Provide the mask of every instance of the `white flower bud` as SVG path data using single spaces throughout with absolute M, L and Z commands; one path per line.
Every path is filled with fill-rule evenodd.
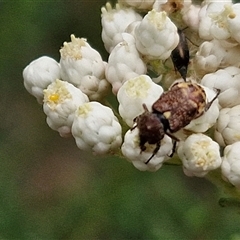
M 207 2 L 207 0 L 199 12 L 199 30 L 198 28 L 200 38 L 204 39 L 205 40 L 212 40 L 213 38 L 212 33 L 211 35 L 210 29 L 212 25 L 213 21 L 211 17 L 212 16 L 215 14 L 219 14 L 224 8 L 224 6 L 225 4 L 230 2 L 232 0 L 226 0 L 222 1 L 216 1 L 218 2 L 211 1 Z
M 170 56 L 172 51 L 178 44 L 179 40 L 179 36 L 177 32 L 177 28 L 171 20 L 167 16 L 166 12 L 158 12 L 154 9 L 148 12 L 145 16 L 141 22 L 135 29 L 136 46 L 139 52 L 146 56 L 147 58 L 152 59 L 158 59 L 165 60 Z
M 221 167 L 222 172 L 222 176 L 224 180 L 228 181 L 239 189 L 240 189 L 240 156 L 239 152 L 240 146 L 240 142 L 236 142 L 231 145 L 228 145 L 224 150 L 224 154 L 222 159 L 223 159 Z
M 225 54 L 225 49 L 221 47 L 220 43 L 216 40 L 209 41 L 211 42 L 206 41 L 201 44 L 193 60 L 194 68 L 197 73 L 202 76 L 208 73 L 214 72 L 218 69 Z
M 224 69 L 221 69 L 214 73 L 207 74 L 202 78 L 201 83 L 203 85 L 211 89 L 220 89 L 220 93 L 218 97 L 219 103 L 222 108 L 231 107 L 235 106 L 240 104 L 240 99 L 239 95 L 240 91 L 240 70 L 239 68 L 230 66 Z
M 177 151 L 179 158 L 182 160 L 184 173 L 188 176 L 193 176 L 202 177 L 206 175 L 210 171 L 218 168 L 221 164 L 222 160 L 220 156 L 220 152 L 219 145 L 209 137 L 203 134 L 199 133 L 197 134 L 193 134 L 188 137 L 185 141 L 180 141 Z
M 119 3 L 125 5 L 133 7 L 137 9 L 145 10 L 149 10 L 152 9 L 153 3 L 154 5 L 155 0 L 118 0 Z
M 211 34 L 210 35 L 211 19 L 208 15 L 209 14 L 208 12 L 209 10 L 209 12 L 211 11 L 211 7 L 207 4 L 202 6 L 199 12 L 199 25 L 198 30 L 200 38 L 206 40 L 212 40 L 213 38 Z M 214 7 L 213 10 L 214 12 Z M 208 9 L 208 11 L 206 10 Z
M 240 141 L 240 105 L 238 105 L 231 108 L 225 108 L 221 109 L 219 117 L 217 121 L 215 132 L 215 140 L 222 146 L 224 146 L 232 144 L 235 142 Z
M 107 66 L 106 67 L 106 72 L 105 72 L 107 80 L 112 84 L 112 91 L 116 94 L 124 82 L 129 79 L 137 76 L 146 73 L 147 69 L 145 64 L 141 58 L 135 46 L 135 41 L 133 36 L 127 33 L 123 33 L 122 36 L 124 41 L 120 43 L 114 48 L 110 54 Z
M 27 65 L 23 71 L 23 73 L 24 85 L 27 91 L 36 98 L 38 102 L 42 104 L 43 102 L 43 90 L 50 84 L 57 79 L 60 78 L 60 65 L 53 59 L 49 57 L 45 56 L 44 56 L 32 61 L 28 66 Z
M 105 64 L 102 59 L 99 53 L 94 49 L 87 43 L 86 39 L 81 38 L 77 38 L 73 35 L 71 35 L 71 43 L 64 42 L 64 46 L 60 49 L 61 57 L 60 61 L 61 69 L 61 78 L 73 84 L 77 87 L 88 96 L 90 100 L 98 100 L 104 97 L 107 93 L 109 89 L 109 84 L 105 78 Z
M 212 20 L 212 24 L 210 28 L 210 32 L 213 37 L 217 39 L 222 40 L 227 39 L 231 37 L 231 34 L 228 27 L 227 19 L 229 16 L 231 10 L 229 9 L 233 9 L 231 7 L 232 2 L 231 4 L 226 4 L 224 5 L 222 10 L 217 12 L 212 12 L 210 16 L 210 17 Z
M 181 11 L 182 17 L 182 18 L 185 23 L 187 26 L 195 31 L 198 31 L 199 25 L 199 16 L 200 6 L 192 4 L 189 6 L 188 4 L 185 8 L 185 5 Z
M 232 5 L 232 9 L 230 6 L 229 8 L 227 14 L 228 12 L 228 19 L 227 17 L 228 23 L 228 28 L 231 34 L 231 37 L 237 41 L 239 44 L 240 42 L 240 28 L 239 24 L 240 20 L 240 5 L 239 3 L 235 3 L 237 4 Z
M 224 9 L 220 12 L 212 13 L 211 17 L 213 21 L 213 23 L 211 27 L 211 33 L 215 38 L 220 39 L 227 39 L 231 38 L 232 42 L 234 38 L 239 44 L 240 42 L 240 32 L 239 34 L 240 28 L 239 24 L 240 18 L 240 4 L 235 4 L 229 3 L 225 5 L 224 4 Z
M 115 36 L 119 33 L 123 33 L 129 24 L 130 24 L 135 21 L 139 21 L 142 19 L 141 15 L 137 13 L 131 8 L 126 8 L 122 7 L 118 4 L 116 4 L 116 8 L 114 10 L 112 7 L 110 3 L 108 2 L 104 8 L 103 6 L 101 10 L 102 12 L 101 18 L 102 28 L 102 39 L 104 43 L 106 50 L 110 53 L 115 46 L 115 41 L 116 43 Z
M 162 8 L 163 5 L 168 3 L 168 0 L 155 0 L 154 4 L 153 5 L 153 9 L 155 9 L 157 11 L 163 11 Z
M 203 113 L 203 115 L 191 121 L 184 129 L 194 132 L 205 132 L 215 124 L 219 115 L 219 108 L 218 99 L 215 99 L 212 103 L 209 109 Z M 203 87 L 206 94 L 206 104 L 210 102 L 214 97 L 216 97 L 217 92 L 213 90 L 203 86 L 200 87 Z
M 239 25 L 240 17 L 240 4 L 238 3 L 232 5 L 232 9 L 230 9 L 230 12 L 228 16 L 228 27 L 231 34 L 231 37 L 235 39 L 239 44 L 240 42 L 240 32 L 239 34 L 240 29 Z
M 144 111 L 143 107 L 143 103 L 145 103 L 148 109 L 151 109 L 152 104 L 158 99 L 163 92 L 163 88 L 159 85 L 154 83 L 148 75 L 142 75 L 135 78 L 129 80 L 124 83 L 122 87 L 118 90 L 117 98 L 119 102 L 119 113 L 125 122 L 131 127 L 133 126 L 133 119 Z
M 223 46 L 221 41 L 215 40 L 215 39 L 210 42 L 204 41 L 206 42 L 202 43 L 200 47 L 193 60 L 194 68 L 197 73 L 203 76 L 204 75 L 208 73 L 214 72 L 220 68 L 225 68 L 229 66 L 234 66 L 239 67 L 240 65 L 240 61 L 239 57 L 240 53 L 240 45 L 228 48 Z
M 223 48 L 230 49 L 234 47 L 239 46 L 239 44 L 231 38 L 223 40 L 218 40 L 222 46 Z
M 114 116 L 113 112 L 110 108 L 103 105 L 97 102 L 90 102 L 82 105 L 76 110 L 72 128 L 72 134 L 75 139 L 77 145 L 79 149 L 84 150 L 90 150 L 97 154 L 104 154 L 113 150 L 121 146 L 122 141 L 121 132 L 122 130 L 117 118 Z
M 156 171 L 162 166 L 163 162 L 169 159 L 169 157 L 168 157 L 172 152 L 173 145 L 172 143 L 172 139 L 166 135 L 164 137 L 161 141 L 161 146 L 159 150 L 156 154 L 147 164 L 145 163 L 151 156 L 156 145 L 145 144 L 146 148 L 147 147 L 145 151 L 141 152 L 139 145 L 140 140 L 139 139 L 139 132 L 138 128 L 136 128 L 131 131 L 132 130 L 128 130 L 125 135 L 123 144 L 121 148 L 123 154 L 135 167 L 141 171 L 152 171 L 152 172 Z
M 44 90 L 44 100 L 43 109 L 47 117 L 46 121 L 50 128 L 59 132 L 62 137 L 66 137 L 71 136 L 71 129 L 75 112 L 78 107 L 84 103 L 89 101 L 87 96 L 83 93 L 77 88 L 71 84 L 67 82 L 63 81 L 57 79 L 56 81 L 49 85 L 47 89 Z
M 125 30 L 125 32 L 131 34 L 135 39 L 135 28 L 142 22 L 140 21 L 136 21 L 132 23 L 128 25 L 128 26 Z

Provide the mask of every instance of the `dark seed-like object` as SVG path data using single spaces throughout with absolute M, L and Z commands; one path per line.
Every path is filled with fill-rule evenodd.
M 187 41 L 185 35 L 182 30 L 178 29 L 179 41 L 179 42 L 176 48 L 172 51 L 171 56 L 174 66 L 175 70 L 178 71 L 184 80 L 185 82 L 186 80 L 187 73 L 189 62 L 189 50 Z

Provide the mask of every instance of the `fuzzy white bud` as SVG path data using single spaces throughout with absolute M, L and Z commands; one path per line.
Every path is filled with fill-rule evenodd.
M 238 3 L 234 4 L 233 3 L 232 7 L 229 7 L 228 18 L 227 17 L 228 23 L 228 27 L 231 34 L 231 37 L 237 41 L 239 44 L 240 42 L 240 28 L 239 24 L 240 20 L 240 4 Z
M 151 109 L 152 104 L 158 99 L 163 92 L 163 88 L 159 85 L 154 83 L 149 76 L 145 75 L 141 75 L 137 77 L 129 80 L 124 83 L 122 87 L 118 90 L 117 98 L 119 102 L 119 112 L 124 121 L 128 124 L 128 126 L 132 127 L 134 118 L 142 113 L 143 113 L 143 102 L 148 107 L 146 108 Z
M 168 157 L 172 152 L 173 145 L 172 143 L 172 139 L 166 135 L 164 137 L 161 141 L 161 146 L 159 150 L 156 154 L 147 164 L 145 163 L 151 156 L 156 145 L 145 144 L 146 148 L 146 150 L 142 152 L 139 146 L 139 132 L 138 128 L 136 128 L 132 130 L 128 130 L 125 135 L 123 144 L 121 148 L 123 154 L 135 167 L 141 171 L 152 171 L 152 172 L 156 171 L 162 166 L 163 162 L 169 159 L 169 157 Z
M 28 66 L 27 65 L 23 71 L 23 73 L 24 85 L 27 91 L 36 98 L 38 102 L 42 104 L 43 102 L 43 90 L 50 84 L 55 80 L 60 78 L 60 65 L 53 59 L 49 57 L 45 56 L 44 56 L 32 61 Z
M 221 40 L 227 39 L 231 37 L 231 34 L 228 28 L 227 19 L 229 17 L 231 6 L 230 4 L 225 4 L 222 11 L 214 12 L 213 12 L 209 15 L 212 20 L 212 23 L 210 28 L 210 32 L 214 39 L 215 38 Z
M 220 93 L 218 97 L 219 103 L 222 108 L 231 107 L 235 106 L 240 104 L 240 96 L 239 98 L 240 90 L 240 69 L 236 67 L 232 66 L 231 66 L 224 69 L 221 69 L 213 73 L 207 74 L 202 78 L 201 83 L 203 85 L 211 89 L 219 89 Z
M 224 150 L 222 165 L 221 164 L 222 175 L 224 180 L 228 181 L 239 189 L 240 189 L 240 156 L 239 152 L 240 146 L 240 142 L 236 142 L 231 145 L 226 146 Z
M 156 0 L 118 0 L 119 3 L 123 5 L 130 6 L 137 9 L 144 10 L 148 10 L 152 9 L 153 5 L 155 1 Z
M 213 35 L 212 35 L 210 30 L 212 25 L 213 21 L 211 17 L 216 14 L 217 16 L 224 8 L 225 4 L 231 2 L 231 0 L 223 0 L 225 1 L 209 2 L 205 1 L 205 6 L 204 4 L 199 12 L 199 30 L 198 28 L 200 38 L 204 39 L 205 40 L 211 40 L 213 39 Z
M 179 158 L 182 160 L 184 173 L 188 176 L 192 176 L 203 177 L 210 171 L 219 168 L 221 164 L 222 160 L 220 156 L 220 149 L 218 144 L 209 137 L 203 134 L 199 133 L 197 134 L 193 134 L 188 137 L 185 141 L 180 141 L 177 151 Z
M 239 67 L 240 65 L 239 54 L 240 56 L 240 46 L 238 45 L 230 48 L 222 45 L 222 40 L 221 42 L 215 39 L 211 41 L 210 42 L 206 41 L 202 43 L 200 47 L 193 60 L 194 68 L 198 74 L 202 76 L 208 73 L 214 72 L 218 70 L 220 68 L 225 68 L 229 66 L 234 66 Z
M 135 12 L 132 8 L 128 8 L 122 7 L 118 4 L 116 4 L 116 9 L 112 8 L 111 4 L 108 2 L 104 8 L 103 6 L 101 10 L 102 12 L 101 18 L 102 28 L 102 39 L 104 43 L 106 50 L 110 53 L 115 46 L 116 42 L 115 38 L 119 33 L 123 33 L 128 26 L 128 25 L 132 23 L 132 22 L 139 21 L 142 19 L 141 15 Z
M 153 9 L 153 10 L 148 12 L 145 16 L 141 22 L 135 29 L 136 46 L 139 52 L 144 55 L 149 59 L 158 59 L 165 60 L 170 56 L 173 49 L 175 49 L 179 41 L 179 36 L 177 32 L 177 28 L 167 15 L 165 11 L 159 12 Z
M 183 20 L 188 27 L 189 27 L 195 31 L 197 31 L 199 27 L 199 16 L 200 6 L 192 4 L 190 6 L 188 5 L 183 7 L 183 9 L 181 11 L 182 16 Z
M 146 73 L 147 69 L 145 64 L 141 58 L 135 46 L 135 41 L 133 36 L 127 33 L 123 33 L 122 36 L 124 40 L 115 47 L 110 54 L 106 68 L 106 77 L 108 81 L 112 84 L 112 90 L 114 94 L 118 94 L 117 93 L 119 89 L 125 81 L 129 79 L 137 76 Z
M 71 136 L 71 129 L 75 112 L 78 107 L 84 103 L 89 101 L 87 96 L 79 89 L 67 82 L 63 81 L 57 79 L 56 81 L 49 85 L 47 89 L 44 90 L 44 100 L 43 109 L 47 117 L 46 121 L 50 128 L 59 132 L 62 137 L 66 137 Z
M 72 134 L 75 139 L 77 145 L 79 149 L 84 150 L 91 150 L 95 154 L 104 154 L 113 150 L 121 146 L 122 141 L 121 132 L 122 131 L 121 126 L 110 108 L 103 105 L 97 102 L 90 102 L 82 105 L 76 110 L 72 128 Z
M 232 144 L 235 142 L 240 141 L 240 105 L 238 105 L 231 108 L 225 108 L 221 109 L 220 113 L 215 129 L 215 140 L 222 146 L 224 146 Z
M 105 77 L 105 64 L 102 59 L 100 54 L 87 43 L 86 39 L 82 38 L 76 38 L 72 33 L 71 38 L 71 43 L 64 42 L 62 49 L 60 49 L 61 57 L 60 61 L 61 69 L 61 79 L 69 82 L 73 84 L 77 87 L 88 96 L 90 100 L 98 100 L 104 97 L 108 92 L 110 86 Z

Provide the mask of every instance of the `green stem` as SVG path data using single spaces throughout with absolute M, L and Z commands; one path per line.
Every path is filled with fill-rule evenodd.
M 240 193 L 239 189 L 238 189 L 230 183 L 227 182 L 222 179 L 221 172 L 219 168 L 218 170 L 212 171 L 209 172 L 205 178 L 211 182 L 216 186 L 222 191 L 226 194 L 232 197 L 232 198 L 239 199 L 240 201 Z
M 122 136 L 124 136 L 127 131 L 128 131 L 130 127 L 125 123 L 119 114 L 117 110 L 115 110 L 115 109 L 111 104 L 109 101 L 105 100 L 104 103 L 105 105 L 111 108 L 114 113 L 114 114 L 118 119 L 119 122 L 122 127 Z

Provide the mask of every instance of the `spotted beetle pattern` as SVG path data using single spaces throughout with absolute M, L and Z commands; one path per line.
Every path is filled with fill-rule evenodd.
M 172 138 L 174 140 L 172 152 L 171 157 L 174 153 L 177 141 L 180 141 L 172 134 L 183 128 L 187 125 L 193 120 L 201 116 L 204 112 L 208 110 L 213 102 L 218 96 L 220 92 L 219 89 L 214 98 L 208 103 L 206 99 L 206 94 L 203 88 L 199 84 L 190 82 L 177 82 L 166 92 L 164 92 L 156 102 L 152 106 L 152 113 L 148 110 L 145 104 L 143 104 L 144 113 L 138 116 L 134 119 L 135 125 L 132 130 L 137 127 L 139 130 L 139 140 L 140 138 L 139 146 L 142 152 L 146 150 L 146 143 L 157 145 L 156 146 L 151 156 L 145 163 L 147 164 L 156 154 L 160 148 L 161 144 L 161 140 L 163 139 L 165 134 Z
M 199 85 L 194 83 L 186 82 L 181 82 L 179 83 L 175 83 L 168 92 L 163 93 L 157 101 L 152 105 L 152 109 L 154 113 L 162 113 L 169 123 L 169 128 L 170 132 L 175 132 L 179 130 L 189 124 L 193 119 L 197 118 L 202 115 L 205 111 L 206 105 L 207 105 L 206 100 L 206 95 L 204 89 Z

